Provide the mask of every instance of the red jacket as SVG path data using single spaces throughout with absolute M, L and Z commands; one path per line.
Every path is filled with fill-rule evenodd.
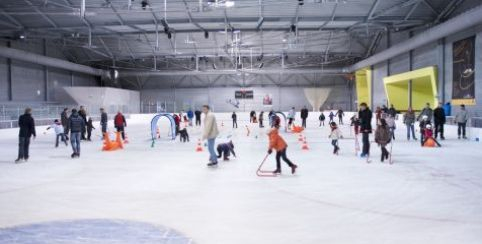
M 284 150 L 287 146 L 287 145 L 284 139 L 279 135 L 279 131 L 277 128 L 273 128 L 268 134 L 269 138 L 269 148 L 270 150 L 275 149 L 276 151 L 280 151 Z
M 121 114 L 123 113 L 119 113 L 115 116 L 114 121 L 114 125 L 117 127 L 124 127 L 126 126 L 126 122 L 125 117 Z

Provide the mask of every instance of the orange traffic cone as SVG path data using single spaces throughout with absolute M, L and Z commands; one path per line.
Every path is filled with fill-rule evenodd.
M 302 150 L 309 150 L 309 148 L 307 144 L 306 137 L 305 137 L 303 141 L 302 148 Z
M 197 152 L 202 152 L 203 150 L 201 143 L 201 140 L 199 139 L 197 144 L 196 151 Z

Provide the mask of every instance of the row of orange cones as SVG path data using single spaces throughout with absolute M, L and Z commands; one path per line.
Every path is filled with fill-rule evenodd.
M 309 150 L 309 148 L 307 142 L 306 137 L 304 137 L 300 132 L 298 140 L 300 142 L 302 142 L 302 146 L 301 149 L 304 150 Z

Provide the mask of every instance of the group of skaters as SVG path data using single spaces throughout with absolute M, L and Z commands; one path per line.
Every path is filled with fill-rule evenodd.
M 88 114 L 84 106 L 80 106 L 78 110 L 74 108 L 69 112 L 69 108 L 64 108 L 60 115 L 60 119 L 54 119 L 53 123 L 45 129 L 47 130 L 53 129 L 55 136 L 55 147 L 57 148 L 62 141 L 67 147 L 69 140 L 71 145 L 73 153 L 71 155 L 72 158 L 76 158 L 80 157 L 81 141 L 91 141 L 92 131 L 96 129 L 93 124 L 93 119 Z M 32 108 L 26 108 L 23 115 L 20 116 L 18 121 L 19 131 L 19 147 L 18 156 L 14 163 L 19 163 L 28 161 L 29 157 L 29 148 L 31 138 L 36 138 L 35 121 L 32 115 Z M 127 125 L 124 115 L 119 111 L 114 118 L 114 126 L 118 132 L 122 134 L 122 139 L 125 140 L 125 128 Z M 100 107 L 100 124 L 103 136 L 101 138 L 107 137 L 108 116 L 104 109 Z

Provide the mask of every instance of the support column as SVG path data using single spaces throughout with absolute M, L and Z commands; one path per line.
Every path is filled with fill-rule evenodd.
M 437 45 L 439 57 L 438 74 L 438 85 L 439 101 L 445 103 L 446 101 L 446 94 L 445 90 L 446 80 L 446 59 L 445 46 L 446 48 L 445 38 L 439 40 L 438 47 Z
M 9 58 L 7 58 L 7 87 L 8 99 L 9 101 L 13 101 L 13 90 L 12 73 L 12 60 Z M 7 47 L 11 48 L 11 41 L 8 41 L 7 43 Z
M 413 96 L 412 89 L 413 87 L 412 80 L 409 80 L 408 85 L 408 95 L 409 103 L 408 103 L 411 108 L 412 106 Z M 413 69 L 413 50 L 410 50 L 409 52 L 409 56 L 408 60 L 409 64 L 409 71 L 412 71 Z M 412 38 L 413 34 L 413 33 L 411 30 L 409 33 L 409 37 Z
M 46 66 L 44 66 L 44 99 L 47 103 L 49 100 L 49 68 Z M 44 56 L 48 56 L 47 43 L 45 39 L 43 39 L 43 51 Z

